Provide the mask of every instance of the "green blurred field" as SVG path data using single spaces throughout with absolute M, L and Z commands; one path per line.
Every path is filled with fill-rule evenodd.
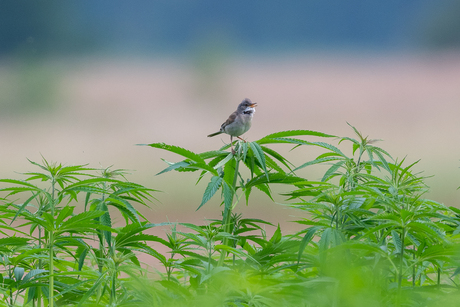
M 254 57 L 223 59 L 217 62 L 197 62 L 173 59 L 92 58 L 64 59 L 39 63 L 0 62 L 0 134 L 1 150 L 0 177 L 5 178 L 21 178 L 20 172 L 34 170 L 26 158 L 39 162 L 42 154 L 46 159 L 68 164 L 88 164 L 93 167 L 108 166 L 133 170 L 130 180 L 163 191 L 155 196 L 162 202 L 154 205 L 153 210 L 144 210 L 153 222 L 176 221 L 186 222 L 220 217 L 219 200 L 216 196 L 201 210 L 195 213 L 206 185 L 205 181 L 195 186 L 197 174 L 171 172 L 160 176 L 154 176 L 166 166 L 159 158 L 177 162 L 180 157 L 148 147 L 134 146 L 141 143 L 163 142 L 184 147 L 197 152 L 216 149 L 230 140 L 226 137 L 206 138 L 207 133 L 215 132 L 243 98 L 248 97 L 259 104 L 252 128 L 245 136 L 250 141 L 276 131 L 295 129 L 309 129 L 342 136 L 354 136 L 346 121 L 371 138 L 385 140 L 379 144 L 396 158 L 405 158 L 409 164 L 421 159 L 417 169 L 434 178 L 426 180 L 433 190 L 428 196 L 447 205 L 457 205 L 460 182 L 460 145 L 458 134 L 460 130 L 460 54 L 450 53 L 413 55 L 296 55 L 280 57 Z M 236 211 L 285 225 L 285 229 L 295 229 L 295 225 L 285 223 L 298 213 L 285 209 L 259 193 L 247 207 L 242 203 Z M 300 148 L 290 152 L 286 146 L 285 155 L 298 165 L 314 158 L 318 151 L 310 148 Z M 299 174 L 311 179 L 318 179 L 319 173 L 307 169 Z M 275 201 L 284 202 L 282 196 Z

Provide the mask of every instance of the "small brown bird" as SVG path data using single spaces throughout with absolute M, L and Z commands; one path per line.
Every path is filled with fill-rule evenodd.
M 229 117 L 221 126 L 220 131 L 207 135 L 211 137 L 224 133 L 230 135 L 231 147 L 232 153 L 235 153 L 233 146 L 233 136 L 245 141 L 238 136 L 243 134 L 249 130 L 251 126 L 253 115 L 255 112 L 255 108 L 258 104 L 251 101 L 252 100 L 245 98 L 239 105 L 236 111 L 232 113 Z

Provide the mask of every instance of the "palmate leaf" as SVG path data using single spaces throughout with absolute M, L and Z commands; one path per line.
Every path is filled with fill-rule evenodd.
M 259 184 L 255 186 L 256 188 L 264 193 L 273 201 L 274 201 L 273 196 L 272 198 L 270 187 L 266 183 L 264 184 Z
M 233 154 L 229 153 L 231 154 L 228 154 L 225 158 L 220 161 L 212 168 L 217 169 L 223 166 L 229 161 L 233 158 Z
M 201 163 L 206 164 L 205 161 L 200 155 L 181 147 L 172 145 L 168 145 L 164 143 L 153 143 L 151 144 L 140 144 L 138 145 L 148 146 L 152 147 L 166 150 L 175 153 L 193 161 L 197 163 Z
M 305 235 L 302 239 L 300 243 L 299 248 L 297 263 L 298 265 L 300 262 L 300 260 L 302 256 L 303 252 L 308 244 L 312 240 L 314 236 L 317 231 L 323 228 L 324 227 L 318 226 L 314 226 L 310 228 L 309 228 Z
M 21 237 L 8 237 L 4 238 L 0 238 L 0 247 L 5 246 L 16 246 L 27 245 L 28 241 L 30 241 L 30 239 Z
M 86 292 L 80 300 L 78 305 L 76 306 L 82 306 L 93 294 L 99 287 L 101 287 L 104 281 L 104 278 L 108 271 L 107 271 L 103 273 L 96 279 L 94 280 L 86 280 L 90 283 L 88 284 L 92 284 L 92 287 L 86 291 Z
M 321 181 L 325 182 L 329 180 L 333 175 L 337 174 L 335 172 L 347 161 L 343 160 L 332 165 L 325 173 Z
M 30 197 L 20 206 L 16 212 L 15 216 L 13 218 L 10 223 L 11 226 L 13 223 L 17 218 L 25 209 L 31 201 L 35 199 L 39 193 L 35 193 Z
M 156 174 L 157 175 L 159 175 L 179 168 L 184 168 L 189 166 L 190 164 L 190 163 L 183 161 L 175 163 L 172 164 L 168 167 Z
M 330 157 L 326 157 L 318 158 L 314 160 L 307 162 L 298 167 L 293 170 L 294 172 L 301 169 L 306 167 L 312 165 L 318 164 L 326 162 L 340 160 L 344 160 L 344 158 L 339 156 L 332 156 Z
M 425 249 L 423 251 L 420 257 L 417 261 L 418 263 L 422 263 L 424 261 L 428 261 L 432 262 L 437 260 L 442 261 L 449 262 L 453 260 L 452 256 L 458 255 L 458 247 L 452 246 L 447 246 L 439 244 L 437 245 L 433 245 L 429 246 Z
M 341 152 L 341 150 L 337 148 L 337 147 L 327 143 L 323 142 L 311 142 L 303 140 L 291 138 L 286 138 L 278 137 L 280 138 L 262 139 L 256 142 L 259 144 L 276 143 L 294 144 L 299 145 L 318 146 L 329 150 L 345 158 L 347 158 L 347 156 Z
M 69 185 L 61 192 L 65 193 L 69 190 L 77 190 L 77 191 L 83 187 L 89 187 L 94 188 L 94 185 L 100 183 L 109 183 L 118 184 L 118 183 L 122 184 L 124 182 L 122 181 L 108 178 L 98 177 L 99 178 L 94 178 L 82 180 Z M 100 190 L 103 194 L 107 192 L 104 190 Z M 85 191 L 87 190 L 82 190 Z
M 214 175 L 218 175 L 218 172 L 212 167 L 205 163 L 190 163 L 189 167 L 179 168 L 178 171 L 190 171 L 203 170 L 209 172 Z
M 15 194 L 19 192 L 30 191 L 40 192 L 44 191 L 33 184 L 23 180 L 5 179 L 0 179 L 0 182 L 9 183 L 16 185 L 18 186 L 16 187 L 12 187 L 4 188 L 0 189 L 0 191 L 10 191 L 9 195 Z
M 111 195 L 107 200 L 107 204 L 109 205 L 113 205 L 118 208 L 122 207 L 126 209 L 126 210 L 130 212 L 130 217 L 134 217 L 134 219 L 130 218 L 131 219 L 135 222 L 140 222 L 139 218 L 139 214 L 142 218 L 146 218 L 137 210 L 126 200 L 122 197 L 118 197 L 114 195 Z
M 283 131 L 270 134 L 262 138 L 263 139 L 277 138 L 281 137 L 300 136 L 304 135 L 307 136 L 328 137 L 338 137 L 336 136 L 327 134 L 320 132 L 309 130 L 290 130 L 286 131 Z
M 290 170 L 291 170 L 291 168 L 289 164 L 292 164 L 287 160 L 282 156 L 282 155 L 270 148 L 263 146 L 261 146 L 262 150 L 267 154 L 266 156 L 267 158 L 267 155 L 271 155 L 273 158 L 277 160 Z
M 269 179 L 268 174 L 266 167 L 265 159 L 265 155 L 261 147 L 258 143 L 254 142 L 252 142 L 249 144 L 251 148 L 254 155 L 260 164 L 265 173 L 267 180 Z
M 199 154 L 200 157 L 206 160 L 206 159 L 215 158 L 219 156 L 224 156 L 228 155 L 228 152 L 226 151 L 216 150 L 214 151 L 210 151 L 204 152 Z
M 438 241 L 446 241 L 446 237 L 441 233 L 433 229 L 434 228 L 436 229 L 434 225 L 431 225 L 426 223 L 415 221 L 411 221 L 407 226 L 408 228 L 418 234 L 423 234 L 425 238 L 430 238 L 431 240 Z
M 204 193 L 201 204 L 200 205 L 196 210 L 199 210 L 203 205 L 209 201 L 211 197 L 215 194 L 220 187 L 222 183 L 223 180 L 222 177 L 218 176 L 213 176 L 210 181 Z
M 305 183 L 306 186 L 308 183 L 304 178 L 288 175 L 284 173 L 268 173 L 270 174 L 265 174 L 255 177 L 246 183 L 245 188 L 249 188 L 262 184 L 271 183 L 288 184 L 297 185 L 295 184 Z
M 227 182 L 223 181 L 223 193 L 224 199 L 225 211 L 223 212 L 227 213 L 228 211 L 232 206 L 234 194 L 234 192 L 231 186 L 228 185 Z M 226 220 L 226 217 L 224 217 L 224 220 Z
M 398 254 L 401 253 L 402 249 L 402 243 L 401 239 L 399 235 L 395 230 L 391 230 L 392 237 L 395 248 L 395 249 Z
M 266 164 L 269 169 L 274 170 L 277 172 L 281 173 L 285 173 L 285 171 L 272 159 L 269 155 L 265 155 L 265 158 Z
M 233 183 L 235 179 L 235 176 L 238 176 L 238 174 L 235 174 L 236 167 L 237 162 L 236 159 L 232 159 L 224 165 L 223 174 L 223 179 L 229 186 L 233 186 Z
M 83 212 L 72 217 L 67 220 L 60 225 L 56 231 L 57 234 L 67 232 L 94 232 L 98 229 L 112 231 L 111 228 L 96 222 L 94 219 L 102 216 L 106 212 L 98 210 L 92 211 Z

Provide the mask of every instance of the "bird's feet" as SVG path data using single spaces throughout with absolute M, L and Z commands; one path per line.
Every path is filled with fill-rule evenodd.
M 245 143 L 246 143 L 248 142 L 244 139 L 238 136 L 237 138 L 241 140 Z

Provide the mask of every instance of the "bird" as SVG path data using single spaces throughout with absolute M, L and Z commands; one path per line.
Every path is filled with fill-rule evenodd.
M 238 105 L 237 110 L 232 113 L 229 117 L 221 126 L 219 131 L 208 135 L 207 137 L 212 137 L 224 133 L 230 135 L 230 140 L 232 154 L 236 154 L 233 148 L 233 137 L 236 137 L 244 141 L 240 136 L 249 130 L 251 126 L 253 117 L 257 103 L 252 102 L 250 99 L 246 98 Z

